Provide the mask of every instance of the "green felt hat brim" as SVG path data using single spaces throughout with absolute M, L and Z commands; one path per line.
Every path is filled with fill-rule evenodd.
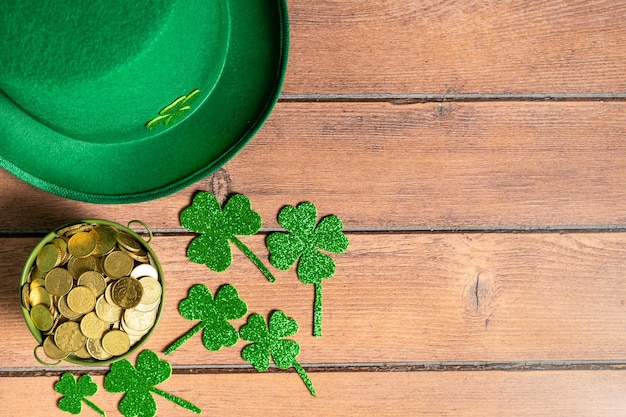
M 246 145 L 267 119 L 278 98 L 286 70 L 289 41 L 288 13 L 285 0 L 265 1 L 249 2 L 229 1 L 230 36 L 226 60 L 220 76 L 211 92 L 191 114 L 172 127 L 140 138 L 110 142 L 86 141 L 71 137 L 49 127 L 24 111 L 8 97 L 0 92 L 0 166 L 21 179 L 39 188 L 66 198 L 96 203 L 127 203 L 151 200 L 173 193 L 207 176 L 224 164 Z

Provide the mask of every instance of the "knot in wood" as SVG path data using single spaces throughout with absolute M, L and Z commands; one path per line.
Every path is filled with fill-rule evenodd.
M 206 179 L 207 185 L 207 191 L 208 191 L 215 195 L 220 204 L 223 204 L 231 193 L 231 178 L 229 173 L 226 169 L 220 168 Z
M 495 303 L 495 298 L 497 294 L 495 280 L 489 271 L 478 271 L 469 275 L 467 283 L 465 287 L 464 295 L 465 305 L 465 310 L 468 315 L 486 320 L 487 325 L 489 318 L 493 312 Z

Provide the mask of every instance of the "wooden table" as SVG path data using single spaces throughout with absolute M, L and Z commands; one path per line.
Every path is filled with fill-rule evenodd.
M 30 187 L 5 172 L 0 172 L 0 316 L 0 416 L 70 415 L 59 410 L 53 386 L 63 372 L 89 373 L 100 386 L 108 368 L 41 367 L 32 356 L 34 341 L 22 319 L 17 290 L 22 267 L 32 247 L 46 232 L 74 218 L 103 218 L 124 224 L 133 219 L 144 220 L 156 233 L 152 246 L 164 266 L 167 288 L 164 316 L 145 348 L 161 353 L 170 343 L 193 326 L 176 311 L 191 285 L 203 282 L 213 290 L 228 282 L 236 286 L 252 312 L 264 314 L 279 308 L 298 320 L 302 328 L 294 338 L 303 346 L 298 358 L 314 382 L 319 397 L 312 398 L 293 370 L 258 373 L 240 358 L 242 344 L 213 353 L 190 341 L 170 357 L 175 374 L 160 388 L 198 404 L 208 416 L 382 416 L 626 416 L 626 91 L 626 4 L 622 1 L 459 1 L 361 0 L 321 1 L 290 0 L 291 36 L 290 63 L 281 99 L 265 126 L 242 152 L 216 173 L 182 191 L 155 201 L 119 206 L 95 205 L 62 199 Z M 246 194 L 265 222 L 262 234 L 241 239 L 267 261 L 264 235 L 279 228 L 276 217 L 281 207 L 310 200 L 322 214 L 342 217 L 351 248 L 336 257 L 337 275 L 324 283 L 323 338 L 311 336 L 313 288 L 300 283 L 293 271 L 275 271 L 277 282 L 271 285 L 240 252 L 235 251 L 232 268 L 219 274 L 186 259 L 186 248 L 193 236 L 179 225 L 178 214 L 199 190 L 214 192 L 222 202 L 230 193 Z M 114 417 L 121 396 L 101 390 L 91 399 Z M 160 416 L 194 415 L 165 400 L 157 399 Z

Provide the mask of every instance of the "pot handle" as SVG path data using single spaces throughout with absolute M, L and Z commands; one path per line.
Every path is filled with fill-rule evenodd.
M 39 349 L 42 348 L 42 345 L 37 345 L 35 348 L 33 353 L 36 360 L 41 364 L 45 366 L 57 366 L 60 362 L 61 364 L 61 360 L 59 360 L 55 363 L 49 363 L 44 361 L 44 360 L 39 357 L 38 352 Z
M 137 223 L 141 225 L 142 227 L 146 229 L 149 235 L 149 239 L 145 241 L 147 245 L 148 244 L 150 243 L 153 237 L 153 234 L 150 228 L 143 222 L 139 220 L 130 220 L 127 226 L 130 230 L 132 224 L 135 223 Z

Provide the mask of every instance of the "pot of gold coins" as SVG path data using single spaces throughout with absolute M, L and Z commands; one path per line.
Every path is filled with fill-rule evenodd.
M 56 365 L 63 360 L 76 364 L 89 365 L 107 364 L 123 358 L 133 353 L 151 336 L 162 314 L 164 294 L 163 271 L 155 254 L 149 245 L 152 235 L 150 229 L 140 221 L 132 220 L 127 227 L 109 221 L 92 219 L 79 221 L 62 227 L 48 234 L 32 251 L 26 263 L 21 278 L 20 293 L 25 321 L 38 343 L 34 350 L 35 358 L 44 365 Z M 149 239 L 145 240 L 129 228 L 134 223 L 139 223 L 148 230 Z

